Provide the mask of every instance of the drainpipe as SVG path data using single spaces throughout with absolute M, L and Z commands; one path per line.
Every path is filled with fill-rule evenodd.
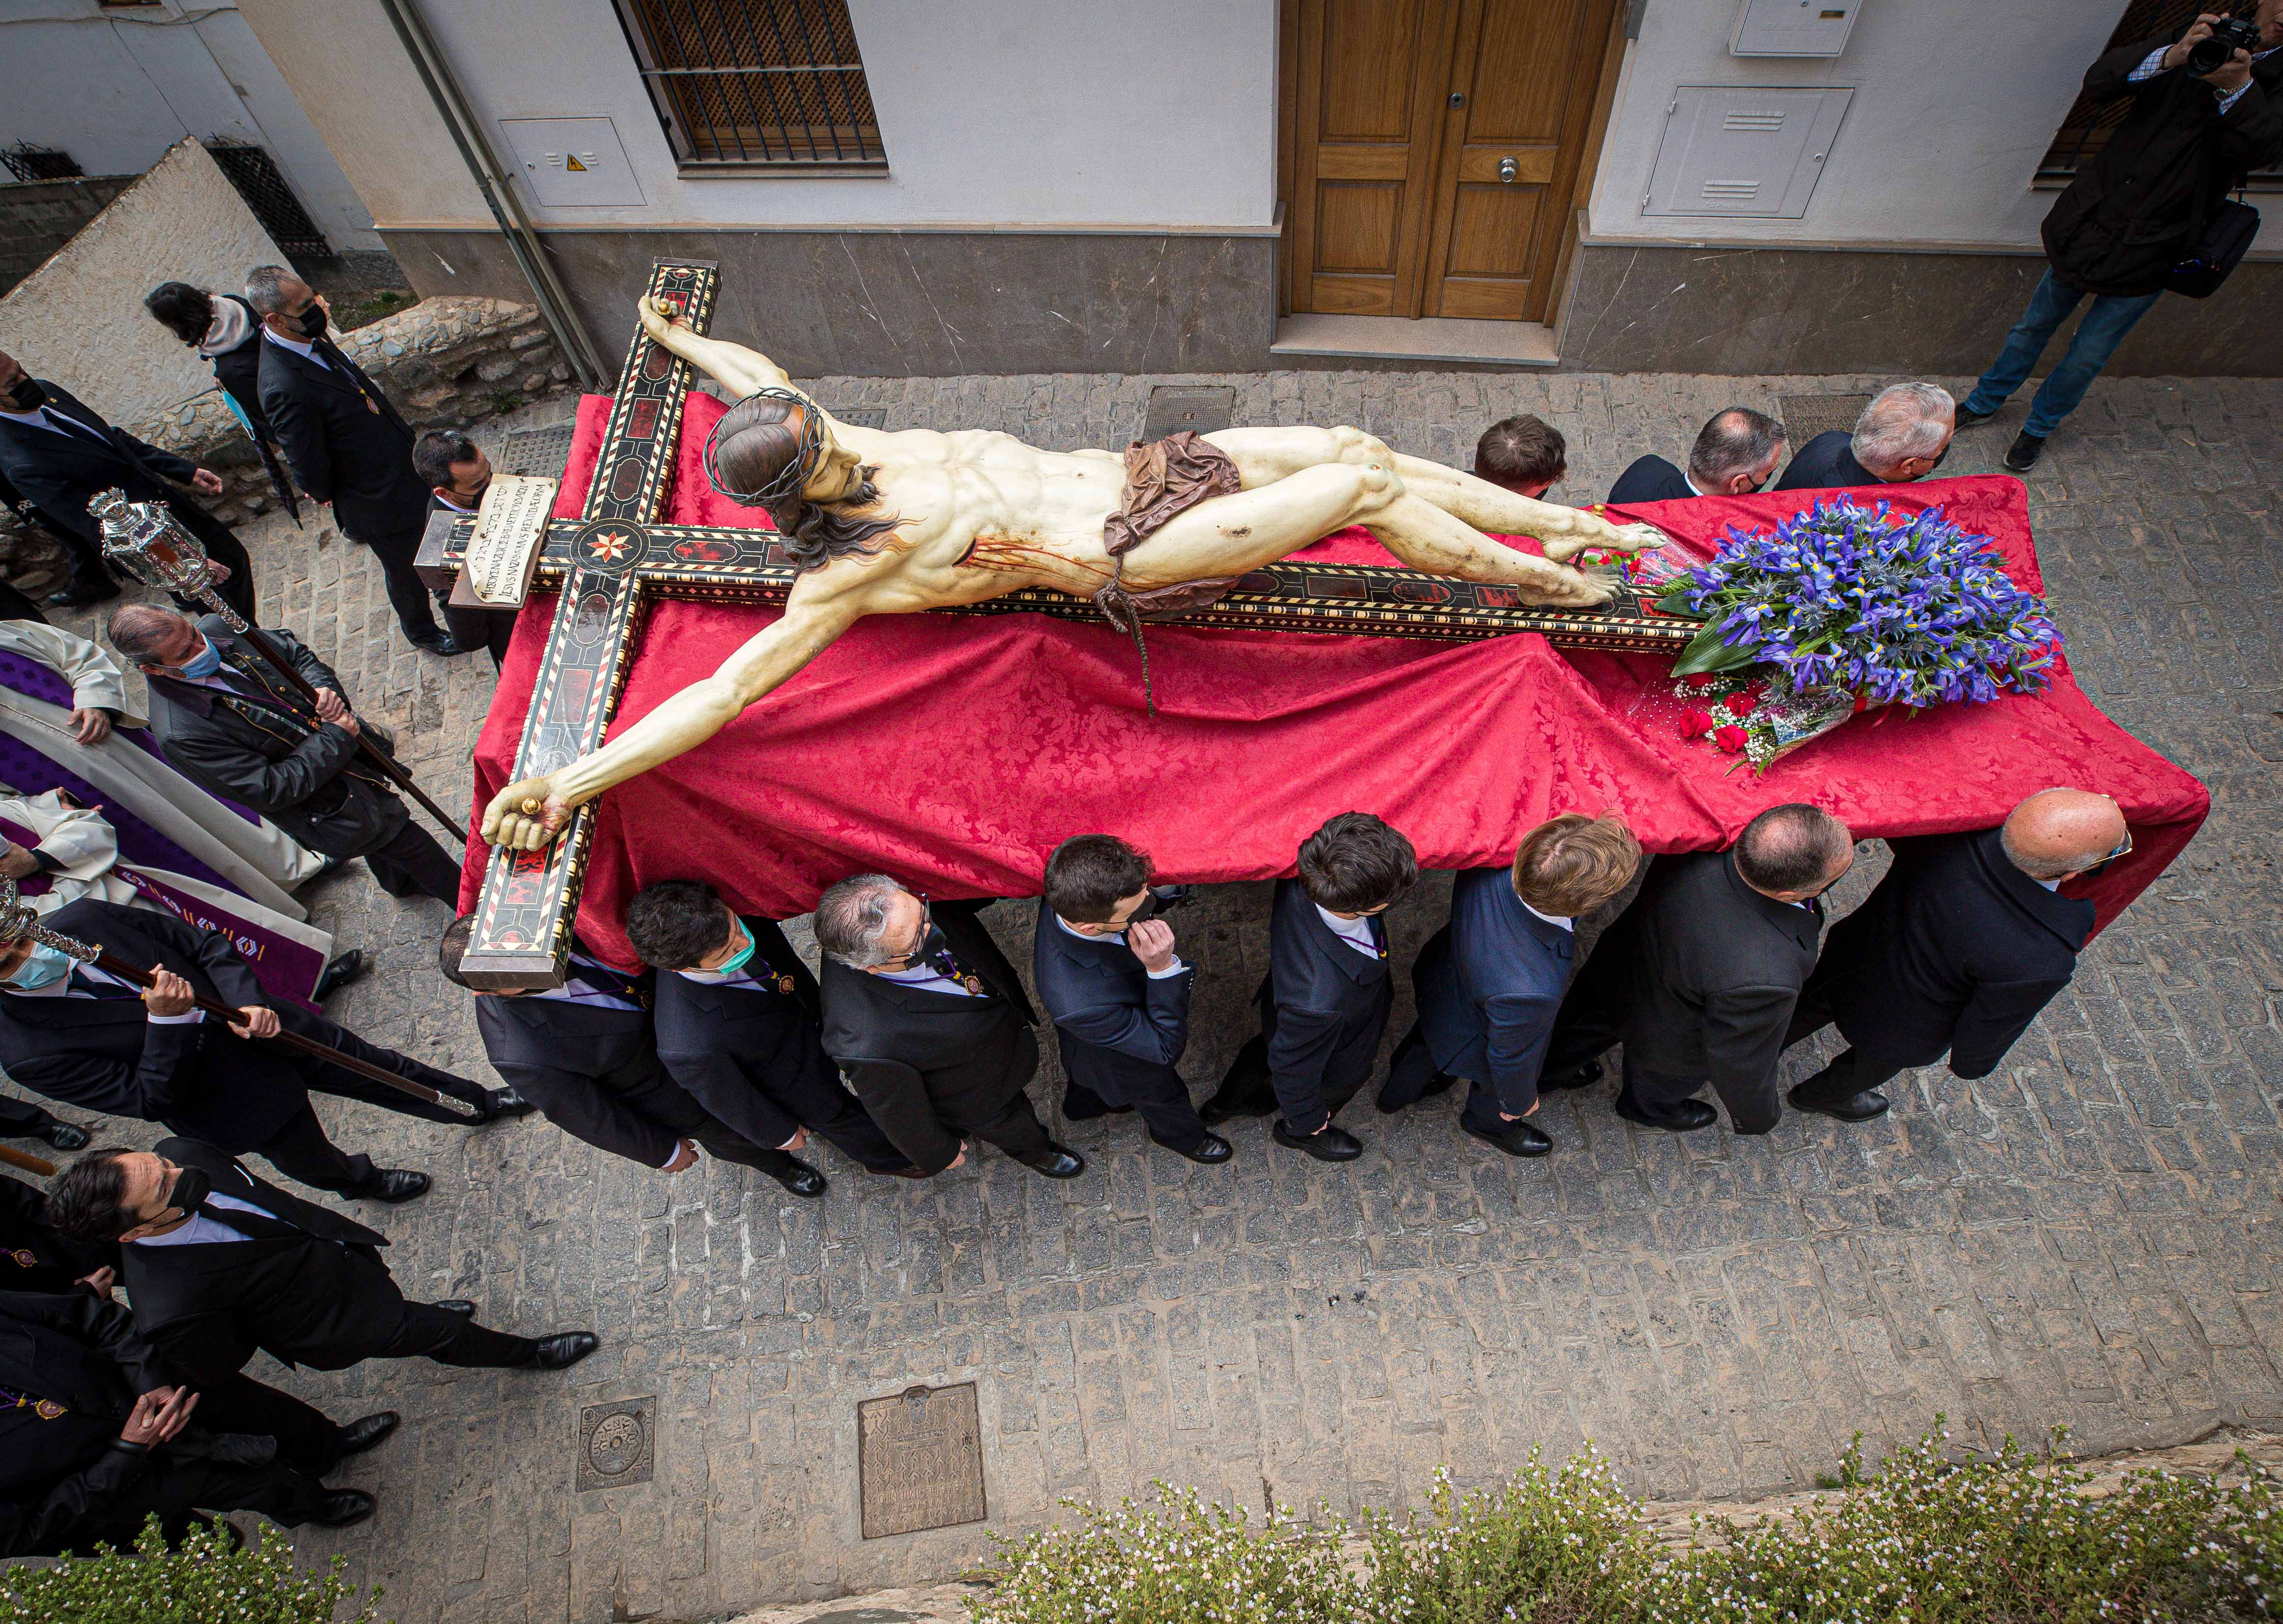
M 598 356 L 565 289 L 494 154 L 483 131 L 441 52 L 416 10 L 416 0 L 380 0 L 468 168 L 532 292 L 542 317 L 560 349 L 588 392 L 609 392 L 615 377 Z

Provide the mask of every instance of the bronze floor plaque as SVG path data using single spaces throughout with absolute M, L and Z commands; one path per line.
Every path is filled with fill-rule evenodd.
M 654 1472 L 656 1398 L 648 1396 L 583 1408 L 581 1412 L 580 1446 L 576 1466 L 576 1487 L 580 1490 L 612 1488 L 651 1480 Z
M 1821 433 L 1835 430 L 1851 433 L 1861 414 L 1873 397 L 1867 394 L 1830 394 L 1780 396 L 1781 418 L 1786 433 L 1788 454 L 1796 454 L 1807 441 Z
M 1180 430 L 1208 433 L 1230 427 L 1235 392 L 1234 386 L 1158 385 L 1151 390 L 1141 440 L 1150 442 Z
M 869 1539 L 986 1520 L 987 1509 L 976 1386 L 972 1382 L 940 1388 L 915 1386 L 899 1395 L 863 1401 L 858 1405 L 860 1487 L 862 1538 Z

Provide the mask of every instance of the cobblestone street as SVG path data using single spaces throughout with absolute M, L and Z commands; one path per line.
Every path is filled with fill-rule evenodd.
M 718 1618 L 752 1605 L 947 1578 L 986 1553 L 979 1526 L 871 1541 L 858 1537 L 856 1403 L 920 1383 L 978 1383 L 993 1529 L 1037 1526 L 1065 1495 L 1114 1500 L 1162 1477 L 1250 1504 L 1326 1501 L 1339 1512 L 1420 1500 L 1437 1465 L 1471 1483 L 1593 1442 L 1639 1494 L 1691 1499 L 1812 1483 L 1859 1428 L 1873 1456 L 1933 1423 L 1977 1448 L 2067 1425 L 2082 1450 L 2180 1443 L 2216 1423 L 2283 1421 L 2283 1292 L 2275 1259 L 2283 1061 L 2283 892 L 2273 861 L 2283 738 L 2282 381 L 2102 379 L 2028 480 L 2037 539 L 2078 680 L 2108 714 L 2211 785 L 2213 818 L 2195 844 L 2085 956 L 2076 980 L 1990 1079 L 1906 1073 L 1892 1114 L 1862 1128 L 1792 1114 L 1766 1139 L 1644 1132 L 1612 1115 L 1608 1087 L 1547 1100 L 1554 1157 L 1515 1163 L 1460 1136 L 1456 1091 L 1389 1120 L 1360 1097 L 1343 1118 L 1367 1149 L 1343 1169 L 1275 1147 L 1260 1120 L 1232 1123 L 1233 1164 L 1203 1168 L 1148 1144 L 1134 1116 L 1052 1127 L 1093 1164 L 1080 1180 L 1050 1183 L 993 1152 L 929 1183 L 864 1177 L 834 1151 L 812 1147 L 834 1189 L 813 1203 L 722 1163 L 669 1179 L 594 1151 L 538 1119 L 466 1133 L 333 1100 L 321 1107 L 343 1144 L 435 1175 L 425 1199 L 357 1215 L 386 1226 L 408 1294 L 475 1299 L 486 1323 L 519 1332 L 594 1327 L 604 1348 L 565 1375 L 463 1371 L 414 1359 L 332 1375 L 253 1368 L 343 1417 L 393 1407 L 403 1430 L 337 1480 L 379 1495 L 370 1523 L 298 1542 L 306 1558 L 341 1552 L 400 1624 Z M 1888 379 L 1297 372 L 1208 379 L 1072 376 L 810 382 L 830 406 L 883 408 L 887 426 L 997 426 L 1053 448 L 1125 445 L 1159 381 L 1235 384 L 1237 423 L 1354 423 L 1409 452 L 1464 465 L 1490 420 L 1532 410 L 1569 435 L 1573 469 L 1553 499 L 1591 502 L 1642 451 L 1681 460 L 1698 424 L 1720 405 L 1874 387 Z M 447 805 L 461 807 L 493 676 L 482 654 L 445 662 L 403 646 L 365 552 L 273 514 L 247 530 L 266 611 L 331 661 Z M 305 892 L 320 923 L 378 962 L 329 1012 L 377 1040 L 488 1079 L 468 998 L 433 971 L 441 905 L 386 898 L 357 864 Z M 1219 886 L 1173 921 L 1202 972 L 1186 1074 L 1202 1099 L 1251 1028 L 1270 886 Z M 656 1480 L 611 1492 L 573 1487 L 580 1406 L 655 1395 Z M 1944 473 L 1990 472 L 2020 422 L 2021 407 L 1957 439 Z M 1391 916 L 1400 962 L 1441 922 L 1449 885 L 1438 875 Z M 1029 963 L 1019 910 L 988 914 L 1017 964 Z M 1839 900 L 1859 901 L 1884 859 L 1859 864 Z M 1043 1113 L 1062 1092 L 1051 1073 L 1032 1088 Z M 567 416 L 567 399 L 528 410 L 518 422 Z M 1412 1019 L 1406 976 L 1390 1038 Z M 1796 1051 L 1788 1083 L 1820 1063 Z

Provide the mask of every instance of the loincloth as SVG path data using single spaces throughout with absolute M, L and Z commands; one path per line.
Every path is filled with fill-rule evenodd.
M 1142 623 L 1174 619 L 1219 600 L 1235 583 L 1235 576 L 1187 581 L 1145 591 L 1131 591 L 1121 584 L 1125 557 L 1174 518 L 1208 499 L 1242 490 L 1241 477 L 1231 457 L 1194 431 L 1180 431 L 1156 441 L 1133 443 L 1126 453 L 1126 478 L 1118 511 L 1104 521 L 1103 541 L 1115 565 L 1112 579 L 1092 599 L 1110 624 L 1131 636 L 1142 660 L 1146 702 L 1155 714 Z

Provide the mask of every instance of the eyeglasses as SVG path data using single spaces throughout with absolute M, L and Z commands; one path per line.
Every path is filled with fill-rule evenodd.
M 921 902 L 922 913 L 918 931 L 912 946 L 908 951 L 892 956 L 886 963 L 901 964 L 908 968 L 918 957 L 923 948 L 932 929 L 931 903 L 927 893 L 910 893 Z
M 2134 849 L 2132 838 L 2128 827 L 2125 837 L 2118 846 L 2100 860 L 2082 871 L 2086 876 L 2096 876 L 2104 871 L 2113 862 L 2130 854 Z

